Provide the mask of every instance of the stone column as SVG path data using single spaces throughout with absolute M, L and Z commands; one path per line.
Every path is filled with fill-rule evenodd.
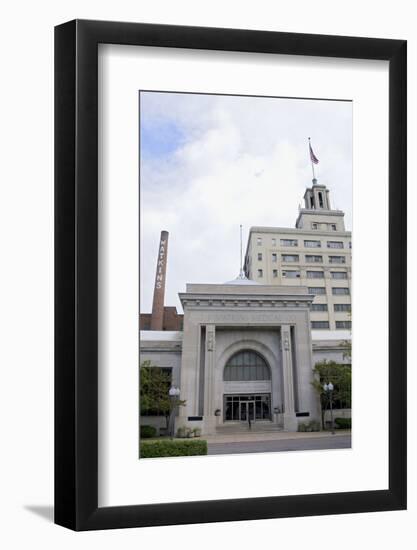
M 206 434 L 215 432 L 216 419 L 214 415 L 215 378 L 215 367 L 216 369 L 215 359 L 216 355 L 215 350 L 215 324 L 208 324 L 206 328 L 205 355 L 204 384 L 204 431 Z
M 294 400 L 293 360 L 290 327 L 289 325 L 282 325 L 281 328 L 282 354 L 283 376 L 284 388 L 284 431 L 297 431 L 298 424 L 295 413 Z

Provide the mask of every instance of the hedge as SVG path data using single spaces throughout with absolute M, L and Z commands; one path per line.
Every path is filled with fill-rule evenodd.
M 351 418 L 343 418 L 337 417 L 339 418 L 335 418 L 335 423 L 338 429 L 351 429 Z
M 140 428 L 140 437 L 143 438 L 151 438 L 156 436 L 157 431 L 155 427 L 148 425 L 141 425 Z
M 168 457 L 185 456 L 207 455 L 207 441 L 198 439 L 199 440 L 171 440 L 142 441 L 140 444 L 140 457 L 143 458 Z

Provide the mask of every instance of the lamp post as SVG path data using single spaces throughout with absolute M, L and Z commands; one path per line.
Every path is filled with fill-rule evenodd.
M 175 416 L 176 404 L 179 399 L 180 391 L 181 390 L 177 387 L 173 386 L 169 389 L 169 396 L 171 403 L 171 407 L 169 421 L 169 428 L 168 430 L 170 437 L 174 437 L 175 425 Z
M 328 396 L 329 401 L 330 405 L 331 425 L 331 434 L 335 434 L 334 428 L 333 415 L 333 407 L 332 409 L 333 403 L 332 404 L 333 398 L 333 393 L 334 387 L 333 385 L 330 381 L 327 385 L 326 382 L 323 386 L 324 391 L 325 391 Z

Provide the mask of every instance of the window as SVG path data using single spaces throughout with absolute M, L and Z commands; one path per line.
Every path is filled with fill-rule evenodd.
M 282 272 L 282 276 L 288 278 L 300 278 L 300 271 L 292 270 L 285 270 L 283 271 Z
M 318 228 L 318 223 L 313 222 L 311 225 L 311 226 L 313 230 L 317 230 Z
M 323 257 L 320 255 L 306 255 L 305 258 L 306 262 L 311 263 L 322 263 L 323 261 Z
M 333 263 L 333 264 L 337 263 L 342 264 L 346 263 L 346 260 L 345 256 L 329 256 L 329 263 Z
M 337 312 L 351 312 L 351 304 L 334 304 L 334 311 Z
M 314 279 L 320 279 L 324 278 L 324 272 L 322 271 L 307 271 L 307 278 Z
M 332 288 L 332 294 L 335 295 L 349 295 L 350 293 L 349 288 Z
M 351 329 L 351 321 L 336 321 L 336 329 Z
M 337 229 L 337 228 L 336 224 L 331 224 L 331 229 L 332 231 L 336 231 Z
M 249 350 L 241 351 L 232 356 L 227 362 L 224 371 L 224 381 L 237 381 L 270 380 L 271 378 L 270 370 L 265 360 L 256 352 Z
M 304 240 L 304 246 L 310 248 L 320 248 L 321 246 L 321 241 L 317 240 Z
M 311 311 L 320 312 L 326 312 L 328 311 L 328 307 L 327 304 L 312 304 L 310 305 L 310 309 Z
M 258 277 L 261 278 L 263 277 L 263 271 L 262 269 L 258 269 Z
M 319 204 L 320 208 L 323 208 L 323 197 L 321 192 L 319 192 L 318 195 L 319 200 Z
M 344 249 L 343 242 L 339 241 L 327 241 L 327 248 L 340 249 Z
M 314 329 L 329 329 L 329 322 L 327 321 L 312 321 L 311 324 L 311 328 Z
M 276 253 L 272 253 L 272 262 L 276 263 L 277 261 L 277 255 Z
M 262 253 L 258 253 L 258 261 L 262 261 Z
M 295 255 L 283 254 L 282 257 L 282 261 L 285 262 L 298 262 L 299 260 L 299 255 Z
M 308 287 L 308 290 L 309 294 L 319 295 L 323 295 L 326 293 L 324 287 Z
M 331 272 L 331 278 L 336 279 L 347 279 L 347 273 L 345 272 Z
M 272 238 L 272 246 L 275 247 L 276 247 L 276 238 Z
M 287 247 L 291 247 L 298 246 L 298 240 L 294 239 L 281 239 L 280 244 L 281 242 L 281 246 Z
M 275 269 L 273 271 L 273 278 L 277 278 L 278 276 L 278 271 L 279 270 Z
M 350 241 L 349 243 L 349 249 L 353 248 L 352 247 L 352 243 Z
M 262 239 L 261 237 L 257 237 L 257 245 L 260 246 L 262 245 Z

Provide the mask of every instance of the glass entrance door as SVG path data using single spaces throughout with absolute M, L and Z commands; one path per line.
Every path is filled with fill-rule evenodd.
M 248 401 L 246 402 L 240 402 L 240 420 L 243 422 L 248 422 L 250 418 L 251 421 L 255 421 L 255 402 L 253 401 Z
M 260 394 L 256 395 L 252 394 L 235 394 L 231 395 L 224 395 L 224 421 L 238 421 L 247 422 L 249 417 L 252 421 L 271 420 L 271 398 L 270 394 Z

